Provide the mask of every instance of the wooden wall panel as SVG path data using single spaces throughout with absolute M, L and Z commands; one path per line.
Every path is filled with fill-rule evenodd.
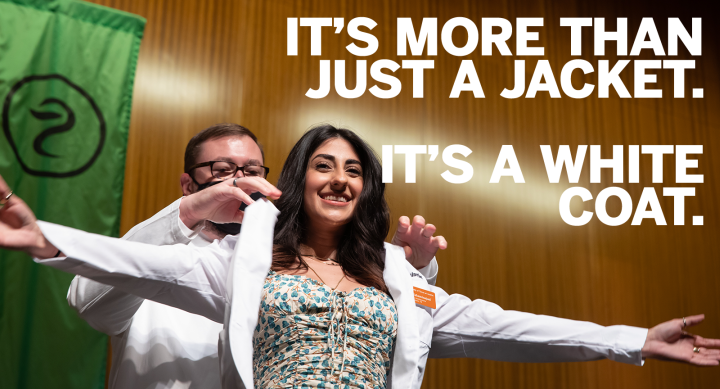
M 648 326 L 671 318 L 704 312 L 709 320 L 696 331 L 705 336 L 720 337 L 720 265 L 714 240 L 718 234 L 719 105 L 717 15 L 710 2 L 544 0 L 456 1 L 283 1 L 99 0 L 95 2 L 147 17 L 148 22 L 138 64 L 124 194 L 122 228 L 124 232 L 178 197 L 184 145 L 194 133 L 216 122 L 238 122 L 253 130 L 264 144 L 273 182 L 285 157 L 297 138 L 314 123 L 329 122 L 355 129 L 379 151 L 382 144 L 463 144 L 474 150 L 468 160 L 476 169 L 472 181 L 462 185 L 445 184 L 438 175 L 446 168 L 440 163 L 419 162 L 418 184 L 402 184 L 403 162 L 396 157 L 395 183 L 388 187 L 393 216 L 422 214 L 448 238 L 450 248 L 438 256 L 441 269 L 438 285 L 449 291 L 495 302 L 505 308 L 601 323 Z M 542 91 L 535 99 L 505 100 L 498 93 L 513 84 L 513 57 L 471 55 L 466 58 L 451 57 L 440 48 L 435 61 L 435 70 L 425 75 L 425 99 L 412 99 L 410 70 L 397 71 L 404 90 L 395 100 L 380 100 L 367 93 L 354 101 L 340 98 L 334 93 L 322 100 L 305 98 L 306 89 L 318 87 L 318 59 L 345 59 L 352 75 L 355 59 L 343 48 L 352 41 L 346 34 L 324 34 L 323 57 L 310 57 L 308 33 L 301 32 L 300 56 L 286 57 L 286 17 L 344 17 L 347 21 L 360 15 L 374 19 L 381 50 L 366 60 L 389 59 L 400 61 L 395 52 L 395 18 L 411 16 L 417 25 L 422 17 L 437 17 L 440 26 L 452 17 L 464 16 L 478 23 L 482 17 L 545 17 L 540 42 L 556 74 L 569 57 L 569 30 L 558 27 L 559 17 L 629 17 L 630 43 L 642 17 L 655 17 L 663 37 L 667 17 L 703 17 L 703 55 L 685 82 L 691 87 L 704 87 L 705 99 L 619 99 L 616 94 L 609 99 L 551 99 Z M 640 226 L 607 227 L 595 219 L 584 227 L 571 227 L 562 221 L 557 210 L 560 195 L 571 183 L 549 184 L 540 153 L 541 144 L 600 144 L 608 157 L 613 144 L 704 144 L 699 170 L 706 178 L 686 205 L 686 215 L 704 215 L 705 226 L 656 226 L 647 221 Z M 607 361 L 566 364 L 518 364 L 471 360 L 430 361 L 425 378 L 424 388 L 715 388 L 720 371 L 652 361 L 641 369 Z M 513 144 L 527 183 L 488 183 L 500 146 Z M 457 99 L 448 98 L 461 59 L 474 59 L 487 99 L 475 99 L 467 92 Z M 619 184 L 637 201 L 645 185 L 660 191 L 664 184 L 652 184 L 648 156 L 642 158 L 641 184 Z M 594 195 L 611 184 L 610 172 L 603 173 L 603 184 L 589 184 L 589 168 L 585 166 L 579 185 L 589 188 Z M 658 85 L 671 95 L 671 72 L 658 70 Z M 665 157 L 665 186 L 674 186 L 673 157 Z M 660 198 L 667 221 L 672 224 L 672 200 Z M 630 71 L 625 71 L 622 78 L 632 92 Z M 595 73 L 574 80 L 596 83 Z M 598 63 L 587 48 L 581 58 Z M 616 215 L 620 206 L 610 202 L 611 214 Z M 526 58 L 530 70 L 539 58 Z M 459 45 L 465 37 L 459 32 L 454 36 Z M 589 33 L 582 43 L 591 45 Z M 616 61 L 615 54 L 601 58 Z M 590 201 L 583 209 L 594 211 Z

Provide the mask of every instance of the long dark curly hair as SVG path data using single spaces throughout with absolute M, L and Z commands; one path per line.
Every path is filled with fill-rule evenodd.
M 306 243 L 308 220 L 303 207 L 306 172 L 309 160 L 316 149 L 329 139 L 339 138 L 348 142 L 359 156 L 362 167 L 363 186 L 352 219 L 345 228 L 337 248 L 337 259 L 347 276 L 364 285 L 372 286 L 387 293 L 388 291 L 383 279 L 384 259 L 384 250 L 383 243 L 389 231 L 389 209 L 384 196 L 385 187 L 382 181 L 382 167 L 373 149 L 352 131 L 328 125 L 320 125 L 306 132 L 291 150 L 280 174 L 277 187 L 283 194 L 274 204 L 280 212 L 275 229 L 273 260 L 273 270 L 308 268 L 303 261 L 297 262 L 301 244 Z

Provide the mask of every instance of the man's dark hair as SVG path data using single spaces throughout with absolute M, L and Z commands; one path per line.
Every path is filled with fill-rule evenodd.
M 277 188 L 284 194 L 274 203 L 280 212 L 275 227 L 273 269 L 278 270 L 295 268 L 300 251 L 300 245 L 306 242 L 308 222 L 303 206 L 305 182 L 308 161 L 317 148 L 329 139 L 341 139 L 347 141 L 358 155 L 362 166 L 363 187 L 352 219 L 347 225 L 338 245 L 336 259 L 342 266 L 344 273 L 359 283 L 387 292 L 383 277 L 384 261 L 384 242 L 389 230 L 389 209 L 384 196 L 385 186 L 382 182 L 382 167 L 372 148 L 352 131 L 327 125 L 321 125 L 305 133 L 292 149 L 279 176 Z M 298 267 L 305 268 L 307 264 L 301 263 Z
M 252 139 L 259 147 L 264 161 L 264 153 L 262 145 L 258 141 L 256 136 L 248 129 L 240 125 L 232 123 L 221 123 L 209 127 L 199 132 L 188 142 L 184 157 L 184 171 L 188 173 L 189 168 L 198 163 L 197 157 L 201 150 L 201 145 L 207 141 L 227 137 L 242 137 L 246 136 Z

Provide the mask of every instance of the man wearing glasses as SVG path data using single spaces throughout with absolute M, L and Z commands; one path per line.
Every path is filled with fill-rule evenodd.
M 245 191 L 233 191 L 231 187 L 221 191 L 216 190 L 202 193 L 206 197 L 205 201 L 180 202 L 180 214 L 185 226 L 193 226 L 197 229 L 201 228 L 206 237 L 213 239 L 221 239 L 226 235 L 239 233 L 240 223 L 215 223 L 204 220 L 209 219 L 229 222 L 242 218 L 242 213 L 237 210 L 236 203 L 228 205 L 228 209 L 215 209 L 215 203 L 223 203 L 228 201 L 223 196 L 239 195 L 243 199 L 248 199 L 253 192 L 262 192 L 267 195 L 276 189 L 264 181 L 255 178 L 267 179 L 269 168 L 263 166 L 264 153 L 254 134 L 245 128 L 236 124 L 220 124 L 211 127 L 195 135 L 189 142 L 186 149 L 184 163 L 184 172 L 181 177 L 181 188 L 185 197 L 233 178 L 232 185 Z M 202 205 L 213 204 L 213 210 L 204 210 Z M 192 221 L 184 216 L 194 217 Z M 212 202 L 210 197 L 218 197 Z M 216 211 L 217 215 L 208 212 Z M 199 219 L 201 224 L 197 225 Z
M 112 348 L 112 365 L 109 376 L 109 389 L 164 388 L 188 388 L 211 389 L 221 387 L 218 353 L 218 335 L 224 326 L 206 318 L 122 292 L 111 287 L 76 275 L 68 292 L 68 302 L 92 327 L 111 336 Z M 185 151 L 184 172 L 179 179 L 184 197 L 176 201 L 149 219 L 130 230 L 122 239 L 158 245 L 185 244 L 197 246 L 207 246 L 215 240 L 239 232 L 243 213 L 239 209 L 240 201 L 251 202 L 250 194 L 259 192 L 270 198 L 277 198 L 281 193 L 266 181 L 269 169 L 263 165 L 264 153 L 254 134 L 238 124 L 218 124 L 201 131 L 190 140 Z M 393 243 L 408 246 L 419 226 L 417 217 L 412 225 L 400 223 Z M 437 273 L 437 265 L 434 260 L 420 271 L 432 281 Z
M 206 318 L 122 292 L 111 287 L 76 275 L 68 292 L 68 302 L 92 327 L 111 336 L 112 352 L 112 365 L 108 380 L 110 389 L 163 388 L 221 388 L 218 355 L 218 335 L 223 326 Z M 206 212 L 203 206 L 216 201 L 227 202 L 227 196 L 232 195 L 240 198 L 256 191 L 268 191 L 272 186 L 265 181 L 249 177 L 266 178 L 270 169 L 263 166 L 264 154 L 253 132 L 236 124 L 218 124 L 201 131 L 190 140 L 185 151 L 184 172 L 179 180 L 184 197 L 202 191 L 203 201 L 176 201 L 151 218 L 130 230 L 122 239 L 158 245 L 183 244 L 206 246 L 228 234 L 238 234 L 240 227 L 237 223 L 223 224 L 210 222 L 205 219 L 233 222 L 242 220 L 237 201 L 232 204 L 224 221 Z M 184 213 L 201 222 L 191 222 L 180 218 L 180 207 L 184 207 Z M 247 193 L 230 186 L 232 181 Z M 215 184 L 226 185 L 205 191 Z

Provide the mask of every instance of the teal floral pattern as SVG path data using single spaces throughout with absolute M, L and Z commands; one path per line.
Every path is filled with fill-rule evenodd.
M 336 292 L 326 285 L 306 276 L 281 274 L 271 271 L 266 279 L 263 292 L 258 324 L 255 330 L 253 342 L 254 383 L 257 388 L 385 388 L 398 321 L 395 304 L 388 295 L 371 287 L 358 288 L 348 292 Z

